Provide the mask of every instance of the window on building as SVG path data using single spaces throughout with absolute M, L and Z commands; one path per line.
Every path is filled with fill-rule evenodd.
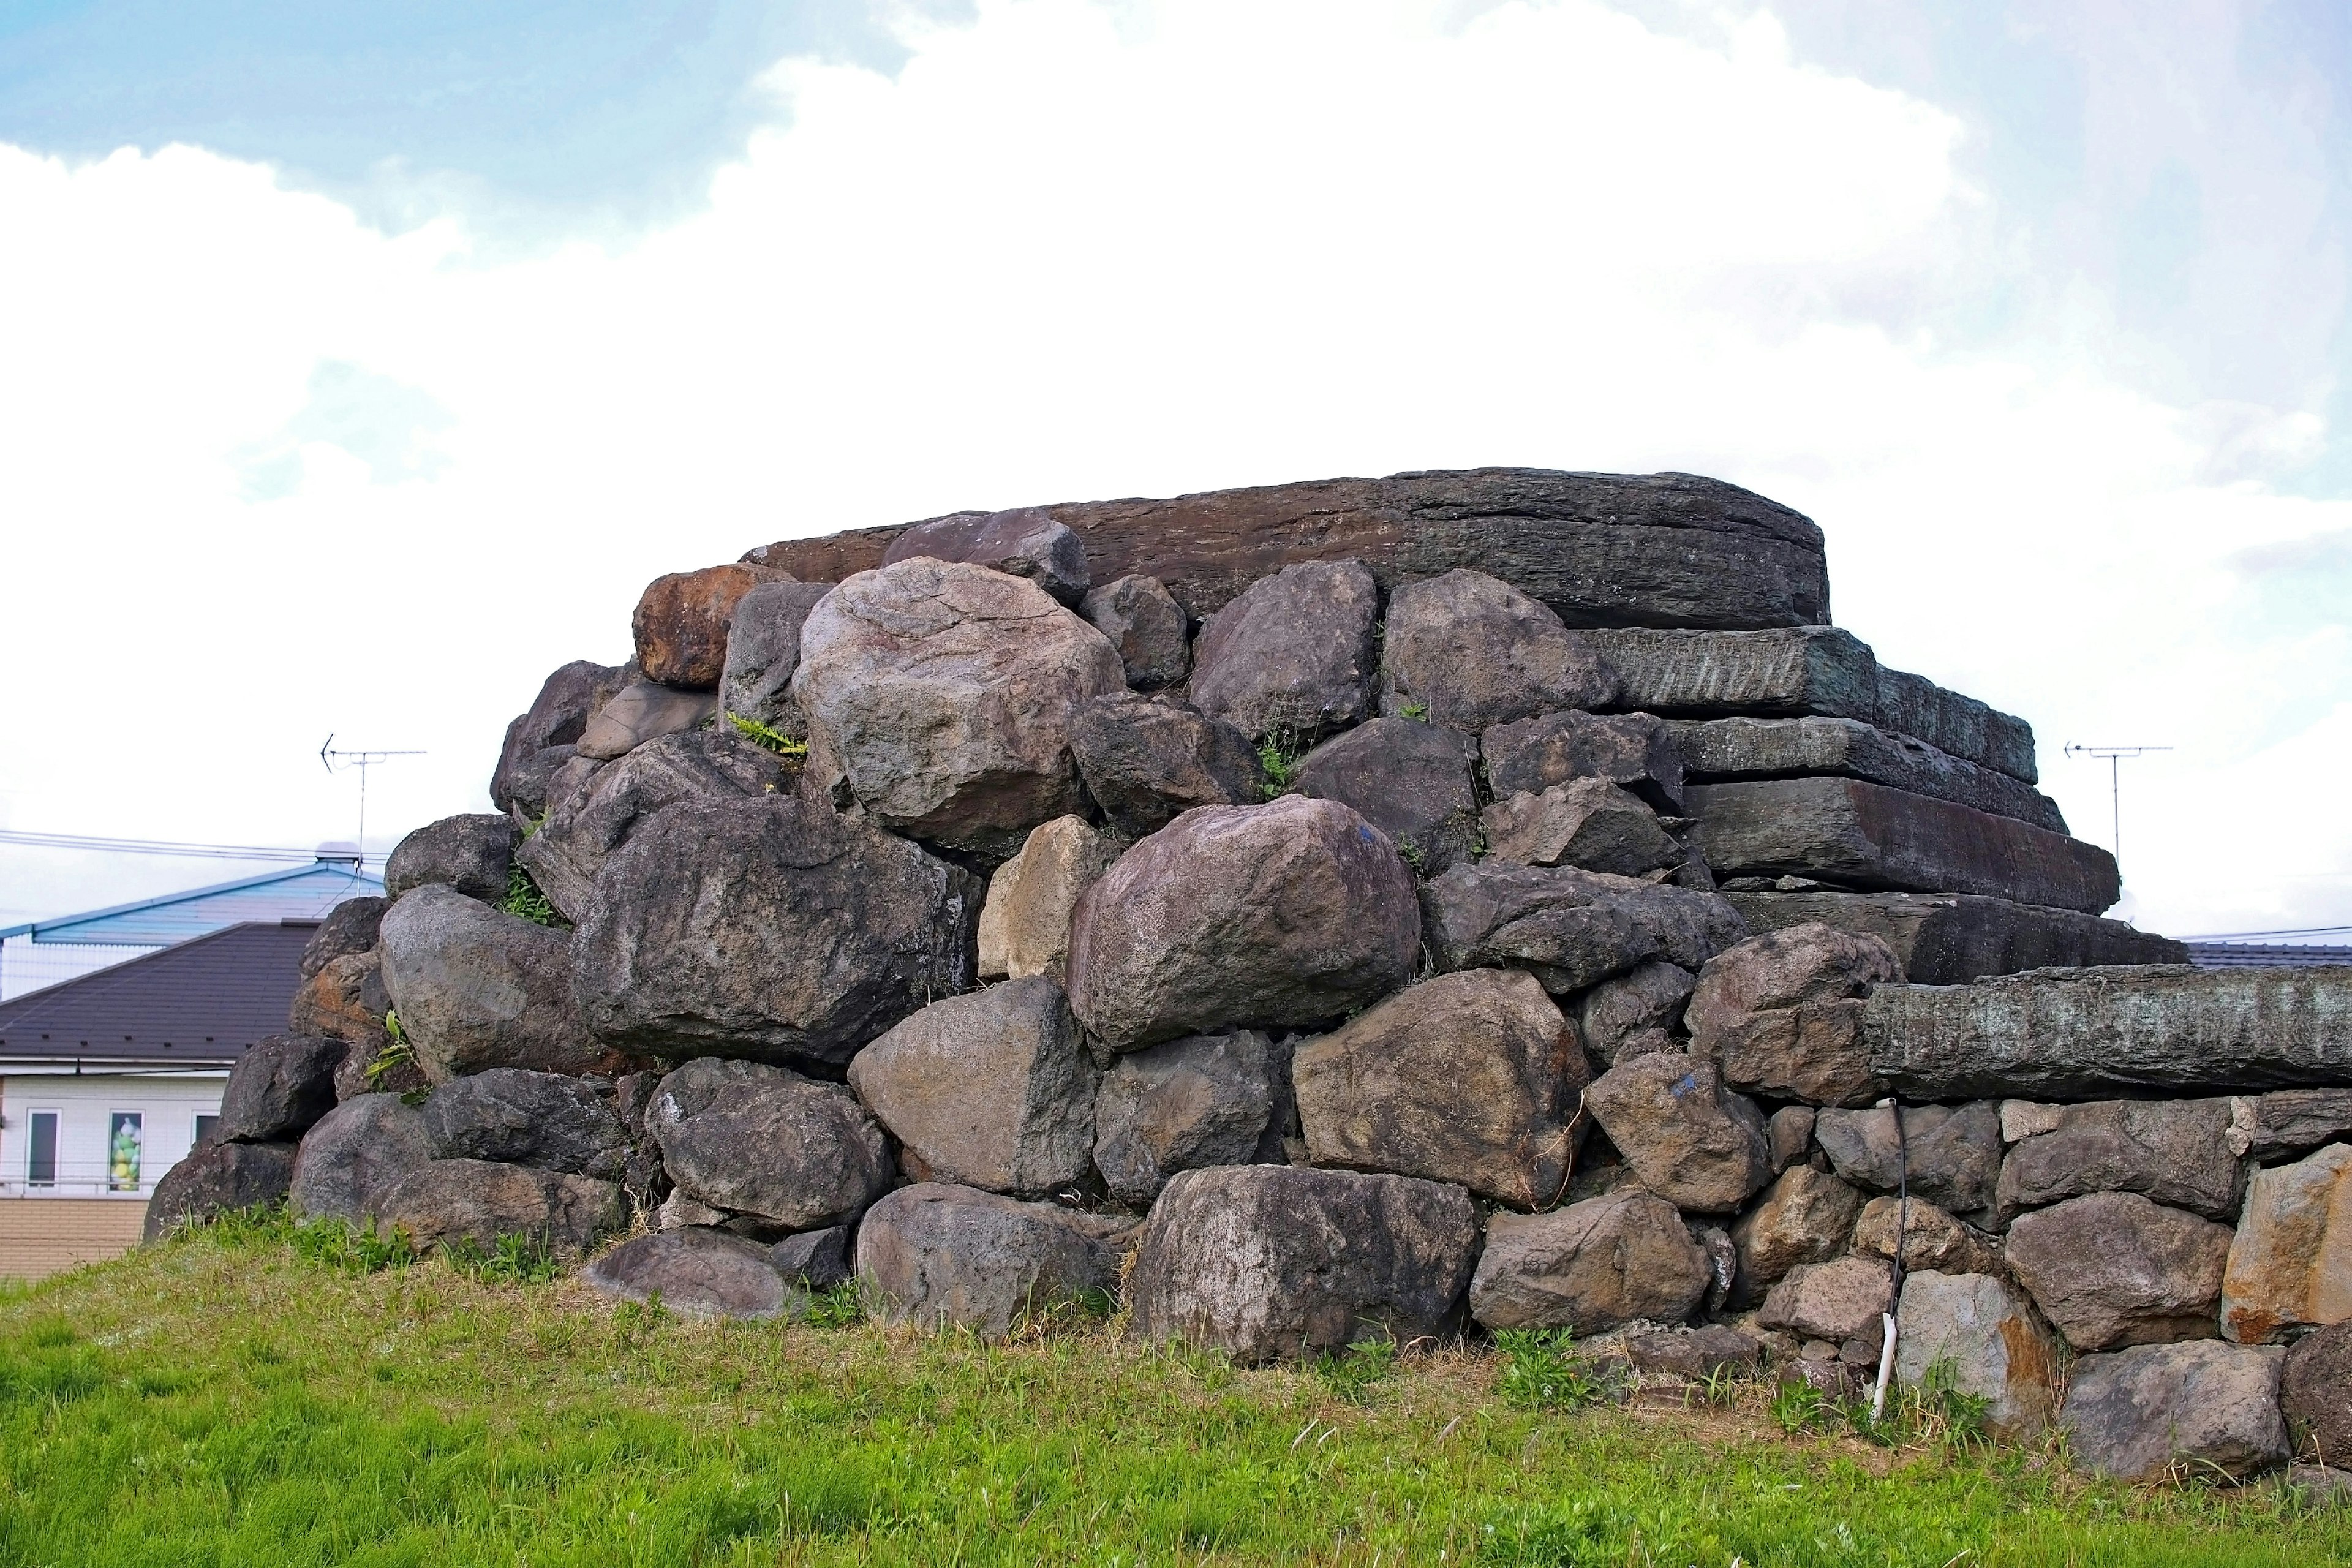
M 143 1112 L 116 1111 L 110 1114 L 107 1156 L 109 1188 L 118 1192 L 136 1192 L 140 1186 L 143 1134 Z
M 57 1179 L 59 1114 L 53 1110 L 45 1111 L 36 1110 L 28 1116 L 28 1159 L 26 1179 L 28 1185 L 53 1186 Z
M 194 1116 L 194 1143 L 199 1147 L 213 1142 L 216 1134 L 220 1118 L 218 1114 L 199 1112 Z

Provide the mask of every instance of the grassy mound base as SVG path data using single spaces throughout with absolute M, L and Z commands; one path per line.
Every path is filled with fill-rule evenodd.
M 1782 1430 L 1792 1412 L 1763 1388 L 1645 1393 L 1562 1409 L 1553 1379 L 1500 1369 L 1495 1355 L 1361 1356 L 1318 1369 L 1235 1373 L 1218 1359 L 1140 1350 L 1097 1319 L 1050 1323 L 1011 1345 L 842 1326 L 702 1324 L 611 1303 L 509 1260 L 393 1265 L 368 1249 L 324 1247 L 282 1224 L 235 1224 L 0 1297 L 0 1564 L 608 1564 L 869 1563 L 1729 1564 L 2352 1563 L 2352 1510 L 2309 1514 L 2275 1484 L 2128 1489 L 2074 1477 L 2052 1452 L 1990 1451 L 1916 1422 L 1897 1441 Z

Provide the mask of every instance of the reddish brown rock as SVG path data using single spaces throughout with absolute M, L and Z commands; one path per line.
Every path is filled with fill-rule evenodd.
M 2230 1250 L 2221 1292 L 2221 1325 L 2226 1337 L 2247 1344 L 2273 1341 L 2292 1329 L 2352 1321 L 2352 1143 L 2333 1144 L 2295 1163 L 2256 1172 L 2248 1186 L 2243 1214 Z
M 778 570 L 742 563 L 732 563 L 691 572 L 667 574 L 656 579 L 643 593 L 631 620 L 637 661 L 647 679 L 688 689 L 715 689 L 725 668 L 729 626 L 740 600 L 755 586 L 787 575 Z
M 2011 1268 L 2044 1313 L 2077 1350 L 2089 1351 L 2218 1336 L 2217 1314 L 2231 1237 L 2231 1229 L 2156 1204 L 2136 1194 L 2100 1194 L 2078 1198 L 2021 1216 L 2007 1234 L 2006 1255 Z
M 1488 1222 L 1486 1244 L 1471 1284 L 1469 1304 L 1475 1320 L 1490 1330 L 1566 1328 L 1579 1334 L 1598 1333 L 1636 1320 L 1670 1322 L 1687 1318 L 1705 1298 L 1713 1275 L 1708 1259 L 1670 1204 L 1650 1194 L 1630 1191 L 1591 1198 L 1552 1212 L 1526 1215 L 1498 1213 Z
M 1862 1036 L 1862 1000 L 1875 984 L 1902 978 L 1894 955 L 1880 940 L 1810 923 L 1753 937 L 1710 959 L 1701 971 L 1685 1012 L 1694 1054 L 1718 1060 L 1731 1087 L 1769 1098 L 1842 1107 L 1865 1106 L 1884 1092 Z
M 1766 1191 L 1760 1202 L 1734 1224 L 1729 1233 L 1738 1253 L 1741 1294 L 1751 1300 L 1800 1265 L 1827 1261 L 1846 1250 L 1864 1200 L 1862 1194 L 1835 1176 L 1798 1164 L 1785 1171 Z

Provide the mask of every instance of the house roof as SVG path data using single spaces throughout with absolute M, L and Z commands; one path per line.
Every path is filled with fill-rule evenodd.
M 2352 964 L 2352 946 L 2325 946 L 2314 944 L 2263 944 L 2249 942 L 2190 942 L 2186 943 L 2191 964 L 2203 968 L 2239 967 L 2290 967 Z
M 238 923 L 0 1004 L 0 1066 L 67 1065 L 117 1070 L 126 1068 L 216 1068 L 233 1065 L 249 1044 L 286 1029 L 289 1008 L 299 981 L 299 957 L 319 921 Z
M 34 942 L 154 947 L 178 943 L 238 922 L 317 921 L 347 898 L 383 894 L 382 878 L 366 872 L 355 856 L 322 856 L 312 864 L 136 902 L 0 930 L 0 940 L 28 935 Z

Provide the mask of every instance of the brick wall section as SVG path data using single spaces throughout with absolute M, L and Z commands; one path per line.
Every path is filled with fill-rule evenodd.
M 147 1203 L 129 1199 L 16 1198 L 0 1200 L 0 1279 L 39 1279 L 79 1264 L 116 1258 L 139 1243 Z

